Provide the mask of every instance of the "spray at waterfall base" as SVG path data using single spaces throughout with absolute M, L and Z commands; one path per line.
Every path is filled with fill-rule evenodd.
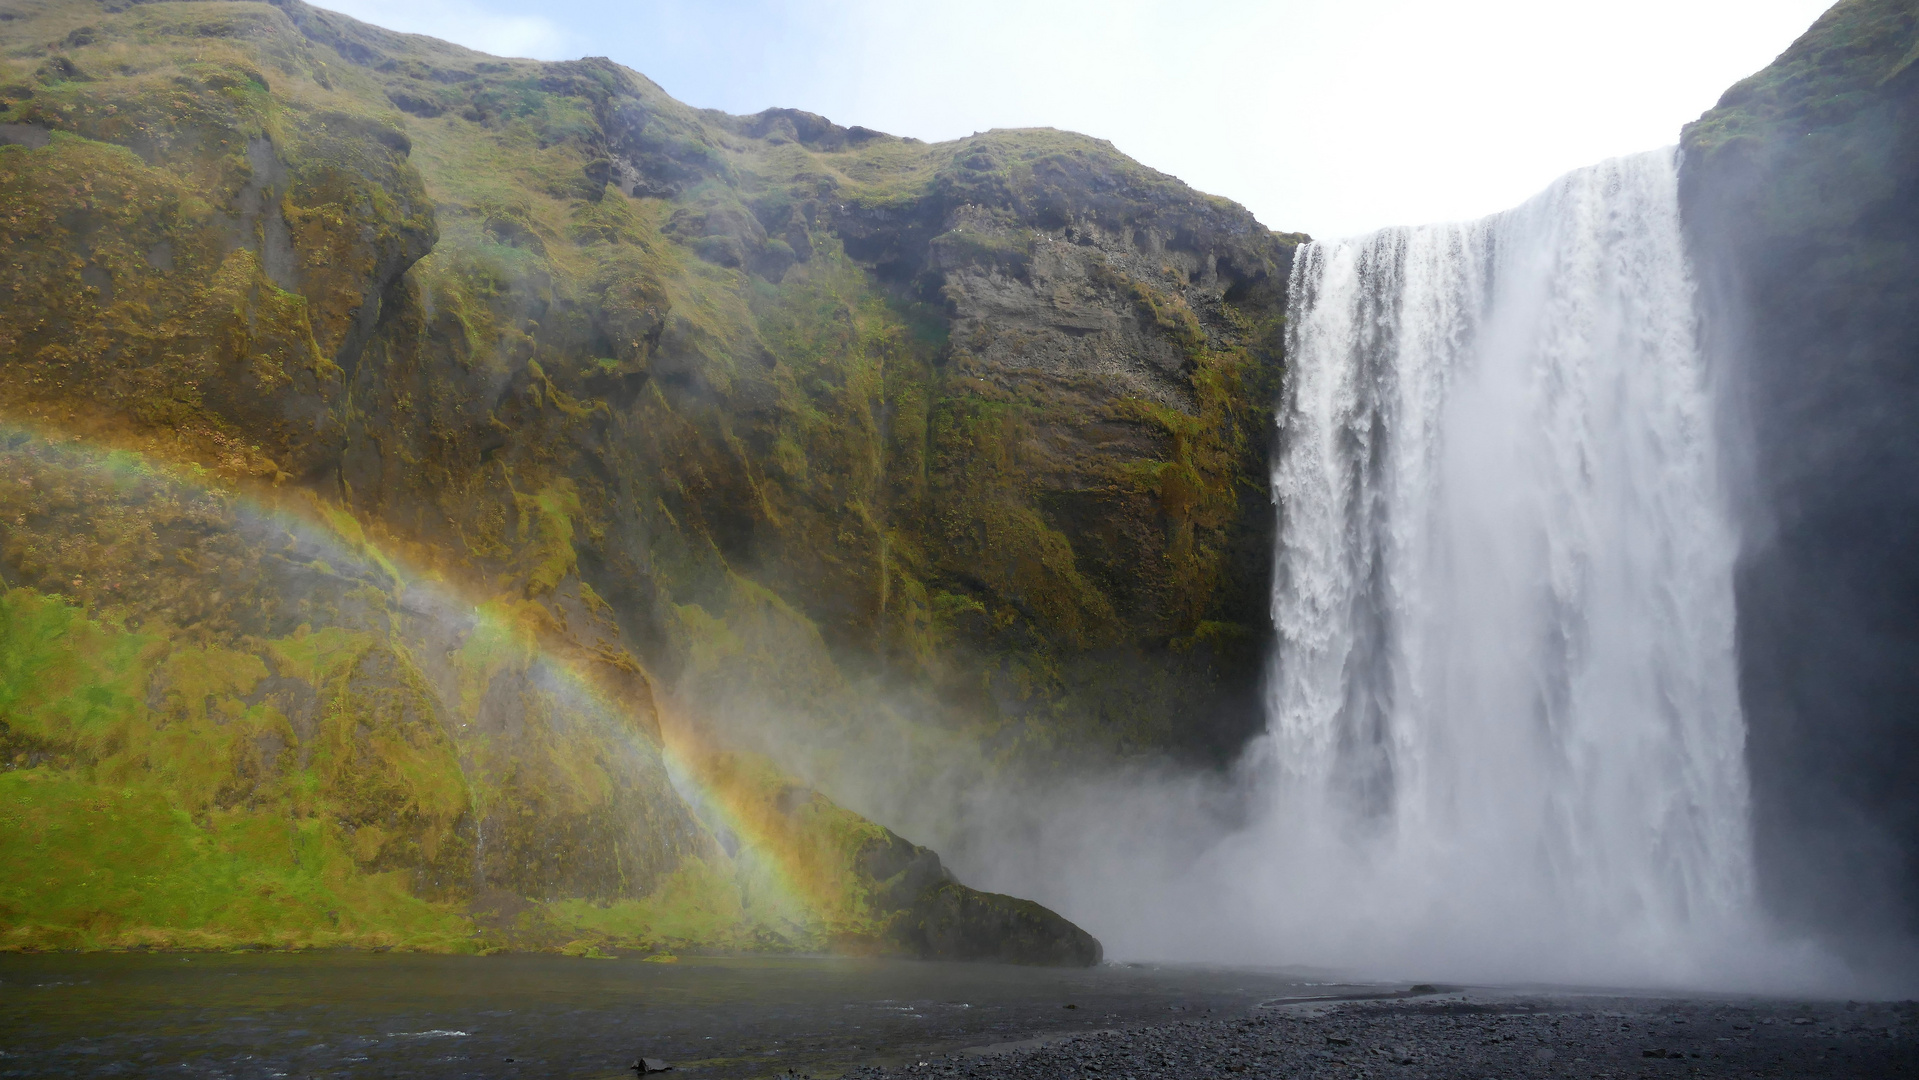
M 985 835 L 1024 842 L 941 842 L 973 876 L 1074 913 L 1119 955 L 1311 964 L 1388 976 L 1820 990 L 1848 985 L 1842 968 L 1809 945 L 1779 941 L 1757 903 L 1735 650 L 1732 572 L 1738 543 L 1724 487 L 1715 389 L 1700 348 L 1694 285 L 1680 230 L 1675 153 L 1664 149 L 1579 170 L 1520 208 L 1477 222 L 1403 229 L 1303 247 L 1296 261 L 1273 493 L 1279 516 L 1273 611 L 1279 637 L 1268 686 L 1268 731 L 1251 745 L 1226 786 L 1175 769 L 998 791 L 971 804 Z

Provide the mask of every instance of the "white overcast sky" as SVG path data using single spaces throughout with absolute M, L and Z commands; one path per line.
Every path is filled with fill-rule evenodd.
M 1566 171 L 1614 155 L 1667 145 L 1729 85 L 1770 62 L 1828 6 L 1827 0 L 1449 0 L 578 0 L 321 0 L 321 5 L 394 29 L 429 34 L 497 54 L 552 59 L 601 54 L 646 73 L 683 102 L 742 114 L 784 105 L 901 135 L 940 141 L 995 127 L 1050 126 L 1097 134 L 1143 162 L 1250 207 L 1268 227 L 1336 237 L 1382 226 L 1481 216 L 1517 203 Z

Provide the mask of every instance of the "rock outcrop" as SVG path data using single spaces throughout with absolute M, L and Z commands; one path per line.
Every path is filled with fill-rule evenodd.
M 0 888 L 0 921 L 14 946 L 229 943 L 616 948 L 831 948 L 1091 963 L 1098 943 L 1044 908 L 959 886 L 924 848 L 898 868 L 873 853 L 905 842 L 818 792 L 847 789 L 878 810 L 913 804 L 926 772 L 1038 767 L 1072 752 L 1226 755 L 1255 727 L 1272 525 L 1264 469 L 1292 238 L 1080 135 L 1004 130 L 932 146 L 782 108 L 743 118 L 689 108 L 616 63 L 509 61 L 382 30 L 295 1 L 108 4 L 47 0 L 0 23 L 0 412 L 10 479 L 0 494 L 0 577 L 6 585 L 0 846 L 34 872 Z
M 1752 462 L 1744 477 L 1745 545 L 1737 583 L 1740 648 L 1760 865 L 1765 892 L 1778 915 L 1884 955 L 1876 941 L 1919 928 L 1919 623 L 1919 257 L 1919 6 L 1907 0 L 1846 0 L 1830 10 L 1770 67 L 1735 86 L 1683 136 L 1682 203 L 1736 424 L 1731 459 Z

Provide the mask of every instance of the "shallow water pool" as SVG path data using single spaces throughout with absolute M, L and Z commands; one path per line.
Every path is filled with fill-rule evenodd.
M 545 956 L 446 957 L 399 954 L 137 954 L 0 956 L 0 1076 L 113 1075 L 261 1078 L 358 1076 L 459 1077 L 615 1077 L 640 1056 L 664 1059 L 689 1080 L 793 1074 L 831 1076 L 856 1063 L 890 1063 L 1060 1033 L 1237 1011 L 1273 998 L 1348 991 L 1291 972 L 1139 964 L 1066 969 L 848 958 L 685 958 L 674 964 Z

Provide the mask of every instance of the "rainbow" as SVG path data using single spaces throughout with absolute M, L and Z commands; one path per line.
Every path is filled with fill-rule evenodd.
M 485 587 L 414 566 L 371 538 L 364 523 L 346 509 L 306 489 L 254 482 L 232 470 L 212 470 L 162 444 L 79 434 L 49 426 L 0 421 L 0 455 L 32 454 L 42 465 L 82 474 L 130 499 L 161 484 L 221 501 L 237 515 L 279 531 L 333 563 L 380 574 L 408 607 L 454 613 L 472 626 L 465 639 L 485 639 L 513 652 L 541 675 L 542 688 L 563 696 L 577 716 L 594 719 L 604 738 L 623 741 L 642 756 L 657 754 L 676 793 L 725 851 L 737 874 L 750 875 L 762 909 L 802 913 L 816 923 L 844 907 L 843 892 L 831 873 L 822 872 L 820 853 L 799 842 L 770 808 L 763 781 L 766 770 L 744 777 L 738 756 L 715 744 L 700 723 L 656 701 L 657 729 L 638 713 L 629 695 L 609 687 L 606 658 L 564 639 L 552 614 L 521 594 L 486 595 Z M 480 790 L 468 776 L 470 798 Z

